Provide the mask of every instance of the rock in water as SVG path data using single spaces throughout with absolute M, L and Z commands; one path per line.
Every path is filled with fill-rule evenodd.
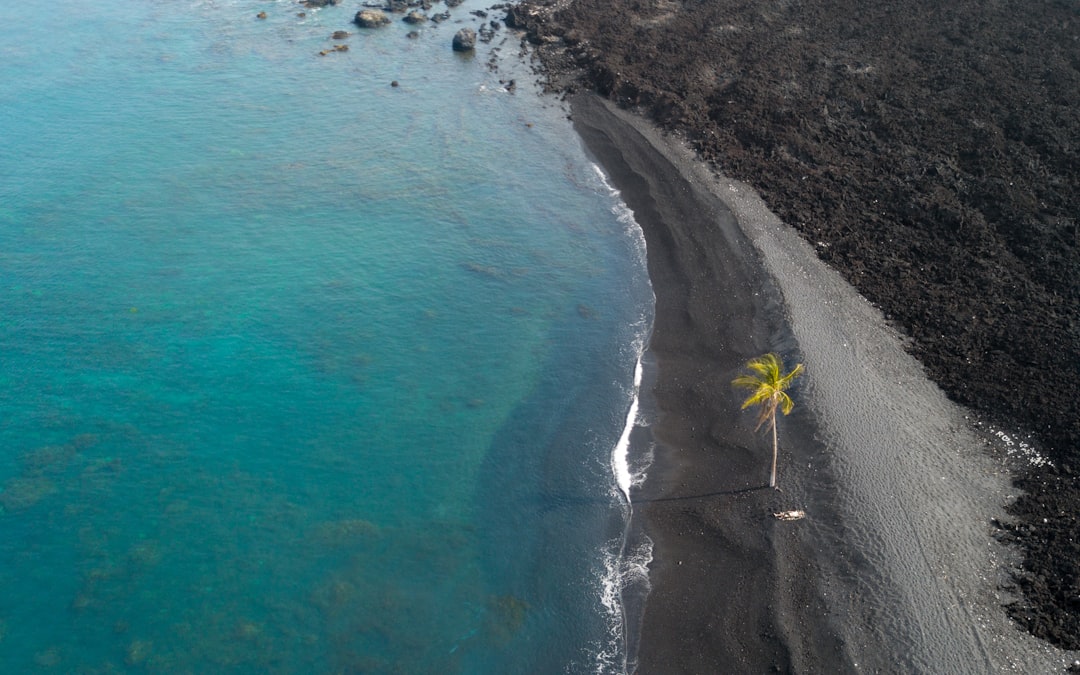
M 385 13 L 377 9 L 364 9 L 357 12 L 354 19 L 354 23 L 363 28 L 376 28 L 390 23 L 390 20 Z
M 465 52 L 475 50 L 477 36 L 475 31 L 469 28 L 462 28 L 454 36 L 452 44 L 454 51 Z
M 424 14 L 416 10 L 413 10 L 406 15 L 403 20 L 407 23 L 412 24 L 419 24 L 424 22 L 428 19 Z

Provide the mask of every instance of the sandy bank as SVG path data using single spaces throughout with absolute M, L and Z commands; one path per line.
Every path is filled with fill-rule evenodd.
M 1052 649 L 1021 631 L 1005 617 L 998 588 L 1007 551 L 991 537 L 991 518 L 1001 517 L 1010 492 L 1007 473 L 959 409 L 931 384 L 879 313 L 829 268 L 744 185 L 714 177 L 679 144 L 663 137 L 649 125 L 591 96 L 572 102 L 576 128 L 630 206 L 645 233 L 657 307 L 651 354 L 656 363 L 656 463 L 645 486 L 635 494 L 636 516 L 655 543 L 652 588 L 641 623 L 640 673 L 764 672 L 1058 672 L 1076 655 Z M 771 350 L 807 364 L 795 412 L 781 423 L 780 492 L 763 489 L 768 469 L 766 440 L 752 433 L 752 415 L 738 411 L 738 396 L 728 384 L 749 357 Z M 805 508 L 807 519 L 793 523 L 778 522 L 769 514 L 787 508 Z

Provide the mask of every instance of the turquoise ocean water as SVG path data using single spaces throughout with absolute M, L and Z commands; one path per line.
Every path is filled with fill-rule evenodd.
M 620 540 L 626 516 L 616 449 L 634 398 L 634 367 L 652 316 L 640 234 L 581 148 L 556 101 L 537 98 L 506 29 L 468 58 L 450 51 L 450 38 L 461 25 L 479 25 L 472 0 L 410 40 L 402 22 L 367 33 L 348 23 L 358 5 L 308 10 L 286 0 L 57 0 L 0 4 L 0 595 L 0 672 L 479 673 L 620 672 L 626 655 L 618 594 Z M 335 30 L 350 30 L 349 50 L 321 56 Z M 510 94 L 498 82 L 513 77 L 520 86 Z

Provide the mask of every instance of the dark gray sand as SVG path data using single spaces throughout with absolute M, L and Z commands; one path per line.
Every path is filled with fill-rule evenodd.
M 820 260 L 806 243 L 772 215 L 748 187 L 712 174 L 676 141 L 662 136 L 649 124 L 590 95 L 572 101 L 575 126 L 644 229 L 657 307 L 649 360 L 655 363 L 655 462 L 644 485 L 633 494 L 635 520 L 655 544 L 650 572 L 652 586 L 640 625 L 629 626 L 639 654 L 629 665 L 642 673 L 873 672 L 921 673 L 1059 672 L 1079 654 L 1054 649 L 1015 627 L 1000 606 L 1009 599 L 998 590 L 1010 552 L 993 540 L 991 518 L 1003 518 L 1010 491 L 1005 461 L 926 377 L 880 314 Z M 780 422 L 779 492 L 767 488 L 770 452 L 768 436 L 754 433 L 754 414 L 738 410 L 742 395 L 729 386 L 747 359 L 768 351 L 778 351 L 788 363 L 803 362 L 808 370 L 793 392 L 796 410 Z M 771 514 L 788 509 L 805 509 L 806 519 L 783 523 Z

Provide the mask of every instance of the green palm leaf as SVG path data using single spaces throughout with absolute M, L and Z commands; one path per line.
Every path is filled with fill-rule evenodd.
M 775 354 L 769 353 L 747 361 L 746 368 L 752 372 L 736 377 L 732 382 L 733 386 L 751 391 L 749 395 L 743 402 L 741 408 L 745 409 L 756 405 L 760 407 L 756 430 L 769 421 L 773 434 L 773 460 L 770 487 L 776 487 L 776 459 L 777 455 L 776 416 L 777 408 L 785 415 L 789 414 L 794 406 L 794 402 L 786 392 L 793 382 L 803 371 L 803 364 L 797 364 L 788 374 L 782 374 L 783 366 L 781 359 Z

